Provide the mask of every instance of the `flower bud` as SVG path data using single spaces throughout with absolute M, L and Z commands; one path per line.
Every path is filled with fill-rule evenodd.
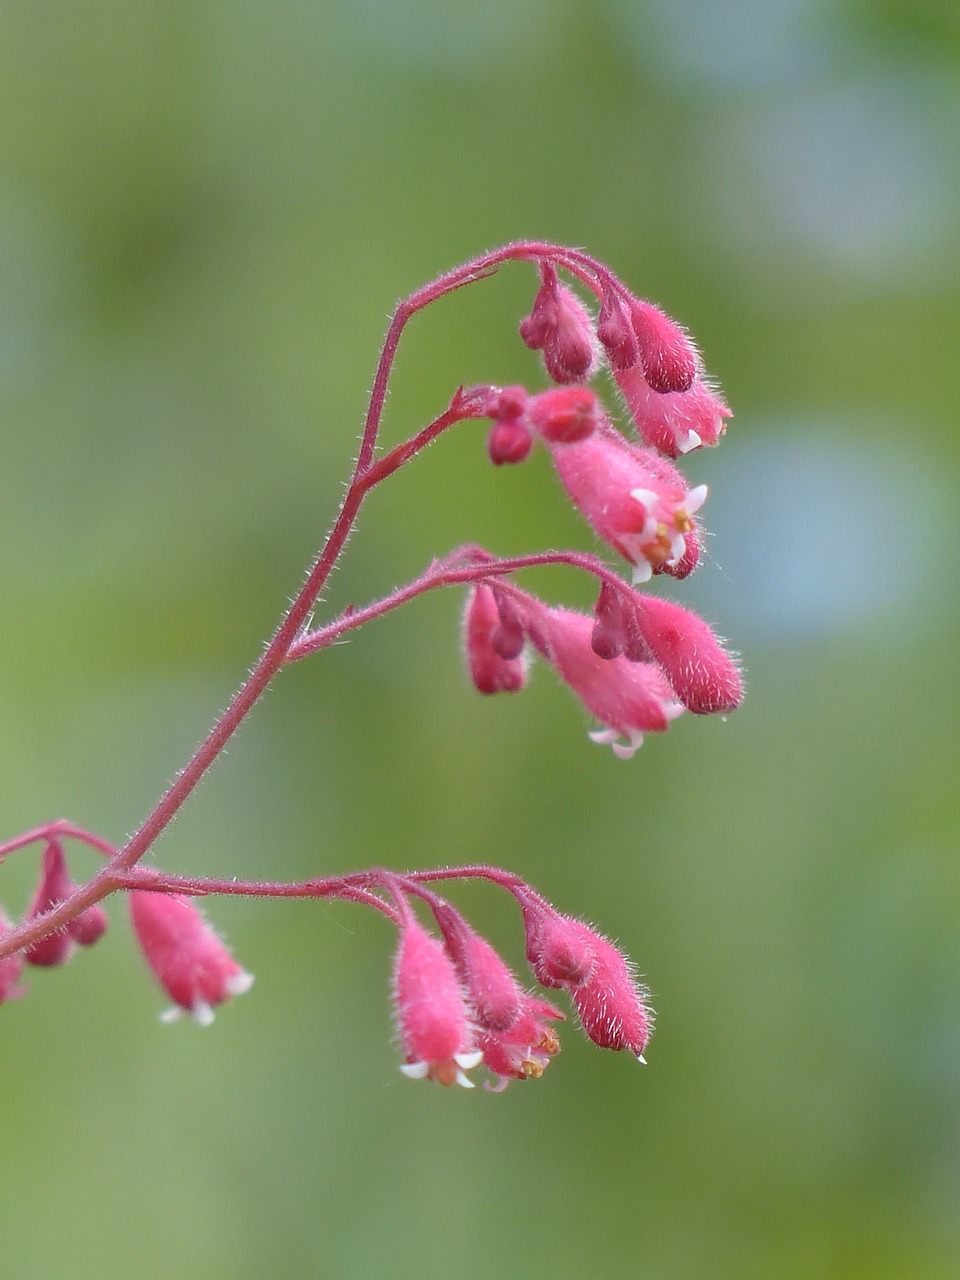
M 496 466 L 516 464 L 523 462 L 531 451 L 533 441 L 530 431 L 519 420 L 511 419 L 495 422 L 487 437 L 487 451 L 491 462 Z
M 551 378 L 561 384 L 577 383 L 588 379 L 595 369 L 596 357 L 592 319 L 578 297 L 563 285 L 556 287 L 556 327 L 552 336 L 548 338 L 543 347 L 544 364 Z
M 531 968 L 541 985 L 551 988 L 563 988 L 585 981 L 594 963 L 593 947 L 582 923 L 560 914 L 538 899 L 524 896 L 519 899 L 523 916 L 526 936 L 526 955 Z
M 594 610 L 596 620 L 591 635 L 591 647 L 598 657 L 609 660 L 621 654 L 624 650 L 628 639 L 625 614 L 620 593 L 603 581 Z
M 645 642 L 678 697 L 687 709 L 696 714 L 722 713 L 731 711 L 739 705 L 743 695 L 742 681 L 736 665 L 707 623 L 686 609 L 667 600 L 644 596 L 638 597 L 637 620 Z
M 731 412 L 721 398 L 698 375 L 686 392 L 658 393 L 650 387 L 639 367 L 634 366 L 613 372 L 640 435 L 646 444 L 671 458 L 676 458 L 701 447 L 716 445 L 726 429 L 724 419 L 731 416 Z
M 605 350 L 611 370 L 622 370 L 638 363 L 640 356 L 638 341 L 625 307 L 615 292 L 607 288 L 604 292 L 597 327 L 597 338 Z
M 200 911 L 188 897 L 143 890 L 129 891 L 128 900 L 133 928 L 146 960 L 156 979 L 174 1002 L 174 1007 L 160 1016 L 163 1022 L 175 1021 L 183 1010 L 191 1014 L 200 1026 L 207 1026 L 214 1020 L 214 1008 L 232 997 L 245 993 L 253 984 L 253 976 L 242 969 Z
M 597 398 L 591 390 L 580 387 L 554 389 L 539 393 L 531 398 L 528 408 L 529 424 L 546 440 L 553 443 L 570 443 L 584 440 L 596 431 L 601 420 Z
M 401 1069 L 410 1079 L 430 1078 L 441 1084 L 474 1087 L 465 1072 L 479 1063 L 482 1055 L 475 1049 L 469 1027 L 464 999 L 453 963 L 439 941 L 428 933 L 411 915 L 402 927 L 394 965 L 394 990 L 397 1024 L 405 1059 Z
M 700 365 L 698 354 L 691 340 L 681 327 L 661 310 L 648 302 L 634 298 L 630 307 L 632 326 L 637 338 L 644 377 L 649 387 L 658 394 L 686 392 L 691 387 Z
M 31 920 L 38 918 L 69 897 L 75 888 L 68 874 L 63 848 L 58 841 L 50 840 L 45 849 L 42 862 L 41 877 L 25 918 Z M 23 955 L 27 963 L 40 967 L 56 967 L 65 963 L 71 956 L 75 948 L 75 942 L 68 927 L 51 933 L 25 948 Z
M 593 742 L 611 746 L 615 755 L 622 759 L 630 758 L 642 744 L 645 732 L 663 732 L 684 708 L 675 700 L 669 683 L 658 667 L 621 656 L 606 660 L 597 656 L 590 643 L 594 622 L 590 617 L 570 611 L 549 608 L 534 597 L 525 597 L 524 628 L 531 641 L 603 727 L 588 734 Z
M 523 636 L 520 632 L 520 648 L 514 652 L 516 636 L 502 622 L 493 590 L 486 583 L 477 583 L 469 590 L 464 614 L 463 631 L 464 645 L 468 668 L 474 685 L 483 694 L 518 691 L 525 685 L 526 673 L 520 652 Z M 509 656 L 505 657 L 494 645 L 494 637 L 500 646 Z
M 629 1050 L 641 1061 L 653 1027 L 653 1014 L 647 1002 L 650 993 L 636 981 L 626 958 L 611 942 L 585 925 L 580 925 L 585 935 L 589 935 L 594 956 L 594 963 L 587 978 L 569 989 L 586 1035 L 599 1047 L 615 1050 Z

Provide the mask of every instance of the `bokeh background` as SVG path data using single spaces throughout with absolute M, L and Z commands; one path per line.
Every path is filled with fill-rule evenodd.
M 960 10 L 947 0 L 661 0 L 311 3 L 15 0 L 0 7 L 0 744 L 0 811 L 5 835 L 63 813 L 118 841 L 134 829 L 237 686 L 329 526 L 348 469 L 379 342 L 395 299 L 463 257 L 525 234 L 584 245 L 692 327 L 737 414 L 724 447 L 689 460 L 690 475 L 710 483 L 710 559 L 694 581 L 667 591 L 704 612 L 744 654 L 750 696 L 729 722 L 684 720 L 625 765 L 586 742 L 584 714 L 544 669 L 521 698 L 479 699 L 461 673 L 455 596 L 431 597 L 285 675 L 155 852 L 171 870 L 292 878 L 359 867 L 497 859 L 620 939 L 647 975 L 661 1016 L 648 1067 L 593 1049 L 568 1026 L 562 1055 L 542 1080 L 493 1095 L 417 1087 L 399 1077 L 388 1009 L 389 929 L 356 907 L 222 901 L 211 909 L 258 984 L 209 1030 L 156 1024 L 161 1006 L 119 910 L 105 942 L 64 971 L 35 973 L 30 997 L 2 1009 L 3 1276 L 144 1277 L 655 1277 L 952 1278 L 960 1274 L 960 875 L 957 868 L 956 528 Z M 503 553 L 590 542 L 541 457 L 498 473 L 485 464 L 481 427 L 462 427 L 374 498 L 327 597 L 329 610 L 382 593 L 467 538 Z M 385 431 L 395 441 L 435 414 L 459 382 L 540 380 L 514 329 L 532 296 L 533 272 L 516 266 L 417 320 L 402 353 Z M 523 951 L 510 905 L 477 887 L 457 899 L 517 963 Z M 6 909 L 22 912 L 35 878 L 35 855 L 17 855 L 1 873 Z M 553 599 L 588 605 L 587 586 L 558 572 L 533 583 Z

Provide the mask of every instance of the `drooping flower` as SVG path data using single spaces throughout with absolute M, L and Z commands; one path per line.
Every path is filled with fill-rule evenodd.
M 452 961 L 440 941 L 427 932 L 410 913 L 401 928 L 393 975 L 397 1024 L 405 1061 L 400 1070 L 412 1079 L 428 1078 L 447 1086 L 456 1084 L 471 1089 L 474 1085 L 465 1073 L 480 1062 L 482 1055 L 476 1048 L 462 988 Z
M 540 1077 L 560 1047 L 556 1034 L 547 1024 L 549 1020 L 563 1020 L 564 1014 L 549 1002 L 523 993 L 517 1015 L 508 1027 L 502 1030 L 479 1030 L 477 1036 L 478 1047 L 483 1055 L 483 1064 L 498 1077 L 496 1084 L 486 1086 L 491 1092 L 501 1092 L 512 1079 L 536 1079 Z
M 647 445 L 674 459 L 703 446 L 716 446 L 725 430 L 725 419 L 733 415 L 722 399 L 698 373 L 687 391 L 662 393 L 654 390 L 647 381 L 640 365 L 635 365 L 613 372 L 640 436 Z
M 588 438 L 568 444 L 547 442 L 556 470 L 571 500 L 597 534 L 615 548 L 633 567 L 634 583 L 646 582 L 654 573 L 690 571 L 694 567 L 696 543 L 689 540 L 696 527 L 693 518 L 708 496 L 705 484 L 689 489 L 682 474 L 662 458 L 625 440 L 616 430 L 607 424 Z
M 573 291 L 561 284 L 552 265 L 545 263 L 541 269 L 542 282 L 530 314 L 521 322 L 520 333 L 525 343 L 532 349 L 541 351 L 546 369 L 552 379 L 561 384 L 575 383 L 587 380 L 593 373 L 597 363 L 592 319 L 582 303 Z
M 101 904 L 95 903 L 83 911 L 62 929 L 48 935 L 25 949 L 24 957 L 28 963 L 40 967 L 57 967 L 69 960 L 77 945 L 88 947 L 96 943 L 107 930 L 109 920 Z M 78 887 L 70 877 L 63 848 L 58 840 L 50 840 L 44 851 L 40 880 L 27 913 L 26 919 L 36 919 L 72 895 Z
M 203 1027 L 213 1022 L 215 1007 L 249 990 L 255 978 L 237 964 L 223 942 L 188 896 L 133 890 L 128 895 L 132 924 L 145 958 L 156 979 L 174 1002 L 174 1006 L 161 1015 L 161 1021 L 172 1022 L 187 1012 Z
M 596 743 L 612 745 L 615 754 L 622 759 L 629 758 L 641 746 L 646 732 L 663 732 L 683 710 L 661 670 L 653 663 L 633 662 L 623 655 L 604 660 L 594 652 L 591 642 L 594 621 L 589 616 L 570 611 L 550 608 L 534 598 L 525 595 L 521 611 L 526 632 L 538 650 L 603 726 L 589 735 Z
M 743 696 L 742 680 L 736 664 L 707 623 L 690 611 L 670 601 L 645 595 L 635 595 L 635 619 L 647 649 L 666 675 L 675 693 L 687 709 L 696 714 L 725 713 L 737 708 Z
M 522 654 L 523 634 L 511 616 L 504 621 L 493 589 L 485 583 L 477 583 L 469 591 L 464 613 L 463 630 L 464 647 L 471 679 L 478 691 L 484 694 L 519 691 L 525 683 L 526 675 Z

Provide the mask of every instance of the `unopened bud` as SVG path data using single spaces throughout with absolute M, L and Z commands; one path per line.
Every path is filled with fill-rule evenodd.
M 691 340 L 681 327 L 661 310 L 646 301 L 634 299 L 631 305 L 631 320 L 637 339 L 645 380 L 652 389 L 660 394 L 684 392 L 690 388 L 698 372 L 699 362 L 696 350 Z
M 597 397 L 590 389 L 580 387 L 550 389 L 531 397 L 528 410 L 528 419 L 532 427 L 546 439 L 555 443 L 571 443 L 585 439 L 596 431 L 600 421 Z
M 613 291 L 608 289 L 604 293 L 597 326 L 597 336 L 606 353 L 611 369 L 618 371 L 629 367 L 637 363 L 640 357 L 638 341 L 623 303 Z
M 488 435 L 487 442 L 487 451 L 491 462 L 496 466 L 517 464 L 525 460 L 531 450 L 533 441 L 530 431 L 517 419 L 507 419 L 495 422 Z
M 494 634 L 509 655 L 513 647 L 508 629 L 504 627 L 493 591 L 487 584 L 479 583 L 472 587 L 468 595 L 464 616 L 463 633 L 465 653 L 471 678 L 478 691 L 484 694 L 519 691 L 525 683 L 526 676 L 519 650 L 507 658 L 493 645 Z
M 46 846 L 43 857 L 41 877 L 26 916 L 30 920 L 41 917 L 59 903 L 67 899 L 76 888 L 69 877 L 62 845 L 52 839 Z M 75 944 L 69 928 L 53 932 L 24 949 L 24 959 L 30 964 L 40 967 L 56 967 L 65 963 L 73 953 Z

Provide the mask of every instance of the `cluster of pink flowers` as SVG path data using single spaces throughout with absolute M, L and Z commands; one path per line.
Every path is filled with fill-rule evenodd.
M 40 826 L 0 844 L 0 860 L 35 843 L 43 847 L 41 879 L 28 910 L 16 926 L 0 913 L 0 1003 L 20 996 L 24 964 L 55 968 L 102 937 L 108 922 L 100 901 L 117 892 L 126 893 L 135 937 L 152 972 L 173 1003 L 165 1022 L 188 1012 L 202 1026 L 212 1022 L 217 1007 L 253 984 L 192 901 L 208 894 L 344 899 L 375 908 L 398 932 L 392 984 L 405 1075 L 470 1087 L 469 1071 L 484 1063 L 495 1089 L 540 1076 L 560 1046 L 553 1025 L 565 1017 L 553 1003 L 527 990 L 497 952 L 430 883 L 483 878 L 512 894 L 522 913 L 528 964 L 541 986 L 567 992 L 587 1036 L 600 1047 L 629 1051 L 642 1062 L 653 1022 L 646 992 L 618 947 L 584 921 L 560 913 L 519 876 L 489 865 L 405 873 L 379 869 L 292 883 L 185 877 L 145 868 L 140 864 L 272 680 L 290 666 L 430 590 L 467 587 L 462 639 L 472 682 L 484 694 L 520 691 L 525 685 L 531 651 L 545 659 L 598 723 L 589 736 L 624 759 L 633 755 L 648 733 L 663 732 L 681 713 L 726 714 L 740 703 L 743 688 L 736 663 L 706 622 L 679 605 L 636 589 L 660 574 L 682 580 L 696 568 L 701 554 L 700 512 L 707 497 L 706 485 L 690 486 L 675 461 L 693 450 L 719 443 L 730 412 L 706 378 L 699 353 L 684 330 L 653 304 L 634 295 L 606 266 L 577 249 L 527 240 L 481 256 L 415 291 L 397 307 L 381 352 L 354 469 L 331 533 L 279 626 L 226 710 L 123 849 L 64 820 Z M 597 538 L 630 566 L 629 583 L 598 557 L 579 551 L 550 551 L 504 559 L 471 545 L 434 560 L 422 575 L 387 596 L 314 627 L 312 614 L 369 494 L 451 426 L 488 418 L 487 454 L 496 466 L 519 464 L 540 444 L 546 450 L 566 495 Z M 509 260 L 536 264 L 540 285 L 519 330 L 526 345 L 539 353 L 553 385 L 546 391 L 490 384 L 458 389 L 441 415 L 397 446 L 377 454 L 378 434 L 397 348 L 409 319 L 430 304 L 488 277 Z M 592 615 L 549 604 L 516 585 L 515 574 L 544 564 L 573 566 L 590 575 L 598 593 Z M 587 382 L 606 367 L 620 391 L 632 428 L 618 429 Z M 106 865 L 85 884 L 72 883 L 63 842 L 76 841 L 102 854 Z M 591 291 L 599 305 L 594 316 L 575 286 Z M 435 929 L 427 929 L 414 908 L 431 912 Z
M 214 1021 L 214 1008 L 232 997 L 248 991 L 255 979 L 235 962 L 228 949 L 192 901 L 183 895 L 134 889 L 126 895 L 134 933 L 150 971 L 174 1003 L 160 1018 L 167 1023 L 188 1012 L 202 1026 Z M 108 917 L 98 902 L 79 912 L 64 929 L 51 932 L 33 944 L 0 960 L 0 1003 L 22 997 L 28 989 L 20 983 L 25 965 L 56 969 L 66 964 L 79 948 L 87 948 L 99 941 L 108 929 Z M 39 882 L 24 919 L 31 922 L 69 898 L 78 887 L 70 878 L 62 841 L 51 835 L 44 847 Z M 11 930 L 12 924 L 0 908 L 0 939 Z
M 512 1080 L 538 1079 L 561 1046 L 550 1023 L 565 1019 L 562 1011 L 550 1002 L 525 990 L 492 945 L 475 931 L 451 904 L 416 885 L 406 884 L 430 903 L 441 936 L 430 934 L 413 914 L 404 891 L 395 880 L 392 888 L 398 907 L 400 935 L 393 972 L 397 1026 L 405 1061 L 401 1069 L 407 1077 L 472 1087 L 468 1072 L 482 1063 L 495 1078 L 486 1088 L 499 1092 Z M 636 979 L 626 958 L 614 945 L 586 923 L 560 914 L 527 884 L 488 868 L 482 872 L 511 892 L 521 906 L 525 926 L 527 959 L 540 985 L 568 991 L 587 1036 L 600 1047 L 631 1052 L 641 1061 L 653 1025 L 646 990 Z

